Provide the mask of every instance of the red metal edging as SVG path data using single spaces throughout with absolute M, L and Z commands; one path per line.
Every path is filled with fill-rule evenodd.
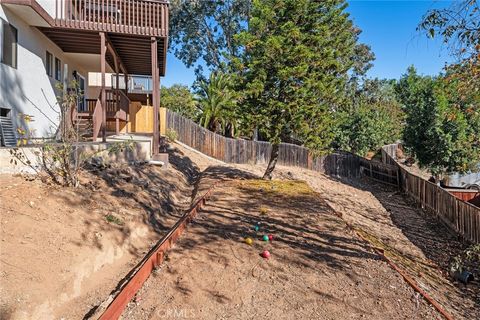
M 127 305 L 139 290 L 155 268 L 163 262 L 165 252 L 170 249 L 186 228 L 187 224 L 190 223 L 197 214 L 198 210 L 204 205 L 216 186 L 215 183 L 200 199 L 196 201 L 194 205 L 189 212 L 184 215 L 141 261 L 136 269 L 131 272 L 132 274 L 125 282 L 114 297 L 113 300 L 106 308 L 98 319 L 105 320 L 118 319 L 121 315 Z
M 397 265 L 387 258 L 381 249 L 375 248 L 374 249 L 377 253 L 383 257 L 383 258 L 390 266 L 392 268 L 400 274 L 404 279 L 414 290 L 418 292 L 439 312 L 448 320 L 453 320 L 453 318 L 447 311 L 443 309 L 443 307 L 432 298 L 422 289 L 418 286 L 414 279 L 410 277 L 401 269 Z
M 347 227 L 354 231 L 357 236 L 365 242 L 369 244 L 373 251 L 383 258 L 384 261 L 393 269 L 402 276 L 405 281 L 426 300 L 441 314 L 448 320 L 453 320 L 454 318 L 438 303 L 426 292 L 418 286 L 415 280 L 410 277 L 406 273 L 384 254 L 384 250 L 382 248 L 378 248 L 360 233 L 341 216 L 341 214 L 335 214 L 343 220 Z

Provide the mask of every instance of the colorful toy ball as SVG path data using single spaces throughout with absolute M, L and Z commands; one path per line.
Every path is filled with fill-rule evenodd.
M 249 237 L 245 238 L 245 243 L 249 245 L 252 245 L 253 243 L 253 239 Z
M 260 227 L 258 224 L 254 226 L 254 230 L 257 231 L 261 230 L 260 229 Z
M 261 254 L 262 257 L 266 259 L 269 259 L 270 257 L 270 252 L 268 250 L 264 250 Z
M 273 235 L 271 234 L 268 235 L 268 240 L 271 241 L 273 240 Z
M 264 235 L 263 237 L 263 241 L 269 241 L 269 236 L 268 235 Z

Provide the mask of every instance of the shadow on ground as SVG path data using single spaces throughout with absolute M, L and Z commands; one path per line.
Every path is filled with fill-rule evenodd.
M 439 266 L 440 270 L 429 269 L 436 274 L 436 277 L 443 279 L 443 283 L 435 283 L 437 295 L 448 296 L 447 301 L 457 314 L 462 316 L 466 319 L 480 318 L 480 277 L 478 266 L 476 270 L 472 270 L 475 274 L 477 280 L 467 285 L 454 280 L 449 275 L 449 265 L 453 257 L 462 253 L 470 245 L 463 241 L 434 216 L 424 211 L 395 187 L 386 185 L 367 178 L 356 180 L 338 179 L 330 177 L 334 181 L 371 193 L 390 215 L 386 218 L 374 210 L 356 214 L 377 224 L 384 224 L 388 228 L 396 228 L 403 234 L 410 244 L 421 251 L 426 258 Z M 401 252 L 401 256 L 418 262 L 418 258 L 408 252 Z M 475 308 L 465 307 L 464 301 L 470 301 Z M 376 233 L 378 237 L 389 237 L 389 235 L 380 235 Z M 427 264 L 422 264 L 426 268 L 432 268 Z M 451 286 L 452 290 L 447 290 L 446 286 Z M 443 294 L 442 290 L 449 291 Z
M 246 237 L 252 237 L 259 246 L 268 245 L 261 242 L 261 237 L 265 234 L 273 234 L 275 247 L 289 248 L 290 254 L 283 255 L 279 258 L 289 264 L 317 270 L 317 262 L 326 265 L 332 271 L 347 271 L 353 278 L 366 276 L 355 273 L 355 266 L 360 265 L 362 259 L 379 260 L 378 256 L 372 253 L 364 243 L 354 238 L 344 223 L 316 193 L 310 190 L 305 192 L 296 192 L 287 194 L 271 189 L 270 184 L 274 186 L 275 182 L 260 182 L 260 188 L 256 183 L 252 186 L 252 180 L 234 180 L 220 185 L 207 205 L 202 211 L 201 217 L 195 221 L 194 225 L 208 231 L 193 239 L 189 237 L 182 240 L 182 246 L 173 250 L 180 252 L 199 246 L 207 242 L 233 239 L 240 242 Z M 222 180 L 239 179 L 252 179 L 257 177 L 242 171 L 223 167 L 213 167 L 206 170 L 201 179 L 212 177 Z M 216 251 L 207 249 L 213 260 L 219 260 L 228 262 L 228 251 L 223 254 L 223 250 Z M 261 215 L 262 208 L 268 208 L 268 214 Z M 261 231 L 255 232 L 253 228 L 258 223 Z M 295 183 L 291 187 L 295 189 L 299 186 Z M 286 184 L 291 182 L 282 182 Z

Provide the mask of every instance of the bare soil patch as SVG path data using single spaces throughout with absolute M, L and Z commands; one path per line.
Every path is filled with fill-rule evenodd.
M 165 170 L 146 165 L 129 166 L 120 165 L 85 173 L 82 177 L 82 187 L 75 189 L 48 186 L 37 181 L 27 181 L 23 178 L 6 175 L 0 175 L 0 313 L 2 319 L 80 319 L 93 311 L 115 288 L 119 282 L 178 219 L 190 205 L 193 191 L 192 181 L 199 169 L 192 163 L 185 161 L 180 153 L 174 159 L 174 164 Z
M 167 259 L 147 282 L 124 313 L 122 319 L 172 319 L 180 317 L 198 319 L 358 319 L 432 319 L 438 316 L 400 277 L 351 232 L 324 200 L 305 183 L 297 181 L 277 181 L 237 180 L 222 185 L 216 190 L 207 205 L 169 254 Z M 219 176 L 230 178 L 241 174 L 248 179 L 248 174 L 223 167 L 214 167 L 206 170 L 201 184 L 209 185 Z M 262 259 L 259 255 L 266 248 L 273 254 L 269 260 Z M 271 233 L 275 237 L 272 242 L 261 242 L 261 236 Z M 254 239 L 254 246 L 247 245 L 243 239 L 248 236 Z M 260 222 L 260 231 L 255 233 L 253 226 Z
M 462 242 L 435 218 L 425 213 L 408 199 L 394 188 L 368 180 L 358 180 L 336 179 L 317 172 L 296 168 L 280 167 L 277 171 L 277 178 L 290 179 L 300 179 L 308 182 L 335 211 L 342 214 L 343 218 L 357 229 L 375 245 L 384 249 L 387 256 L 404 270 L 432 297 L 443 306 L 445 310 L 457 319 L 480 319 L 480 291 L 479 266 L 471 269 L 475 274 L 477 280 L 466 285 L 454 280 L 449 273 L 449 265 L 452 258 L 460 254 L 469 245 Z
M 178 219 L 191 204 L 213 184 L 222 181 L 228 184 L 217 189 L 212 200 L 169 255 L 166 261 L 148 281 L 123 315 L 127 319 L 189 318 L 200 319 L 226 318 L 333 319 L 423 319 L 440 318 L 439 314 L 416 293 L 336 216 L 338 214 L 377 246 L 384 248 L 387 256 L 406 271 L 456 319 L 480 319 L 480 286 L 478 280 L 466 286 L 452 280 L 447 271 L 451 257 L 459 254 L 466 246 L 431 217 L 416 208 L 396 190 L 367 181 L 340 180 L 315 172 L 298 168 L 278 167 L 274 174 L 276 181 L 266 184 L 253 179 L 263 173 L 263 166 L 227 165 L 175 144 L 170 153 L 171 166 L 166 171 L 147 166 L 116 166 L 87 173 L 82 177 L 83 187 L 76 189 L 62 189 L 6 175 L 0 177 L 0 314 L 2 319 L 48 319 L 52 318 L 79 319 L 94 313 L 97 306 L 105 300 L 123 278 Z M 257 222 L 262 222 L 262 229 L 276 236 L 272 243 L 261 242 L 251 227 Z M 267 261 L 258 256 L 265 247 L 271 251 L 273 257 Z M 245 236 L 255 237 L 252 248 L 242 241 Z M 306 181 L 309 186 L 296 180 Z
M 441 304 L 443 308 L 457 319 L 480 319 L 480 266 L 470 264 L 469 268 L 475 275 L 475 281 L 465 285 L 453 279 L 449 272 L 449 266 L 454 256 L 462 255 L 469 244 L 462 242 L 434 217 L 425 213 L 396 189 L 370 180 L 351 180 L 332 177 L 313 171 L 300 168 L 278 166 L 273 175 L 275 179 L 286 180 L 296 179 L 305 181 L 338 213 L 350 224 L 378 247 L 382 247 L 385 251 L 387 256 L 404 270 L 432 297 Z M 224 166 L 260 177 L 266 168 L 260 165 L 230 165 Z M 198 157 L 198 153 L 192 155 Z

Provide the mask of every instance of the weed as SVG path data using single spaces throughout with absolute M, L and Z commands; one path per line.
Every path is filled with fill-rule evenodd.
M 243 188 L 253 190 L 259 190 L 266 193 L 273 194 L 280 194 L 289 196 L 308 195 L 313 195 L 314 191 L 303 181 L 287 180 L 289 181 L 271 180 L 273 181 L 257 180 L 249 180 L 242 184 Z
M 167 136 L 168 141 L 173 142 L 177 140 L 178 138 L 178 134 L 175 130 L 171 129 L 167 129 L 166 134 L 166 138 Z
M 119 218 L 111 214 L 108 214 L 105 218 L 107 222 L 116 224 L 120 226 L 124 225 L 124 222 Z

